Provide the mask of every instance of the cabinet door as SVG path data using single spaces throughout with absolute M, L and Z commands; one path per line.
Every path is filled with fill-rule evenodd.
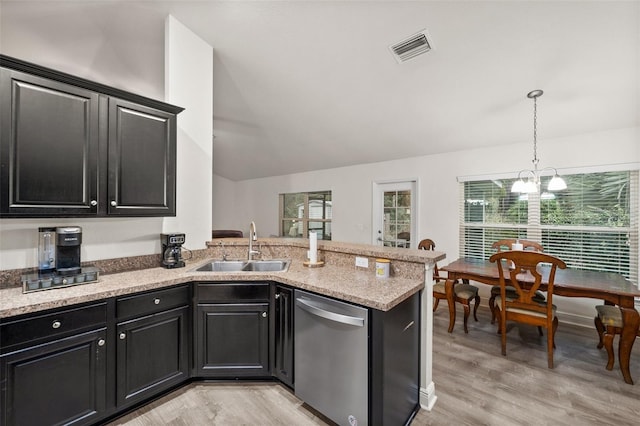
M 140 401 L 160 392 L 187 379 L 189 366 L 189 307 L 182 307 L 118 324 L 117 331 L 117 403 L 118 407 Z
M 212 304 L 198 305 L 197 309 L 196 374 L 205 377 L 264 377 L 269 375 L 268 342 L 268 321 L 269 307 L 268 303 L 249 303 L 245 304 Z
M 145 216 L 175 216 L 176 146 L 176 115 L 115 98 L 109 98 L 108 187 L 108 215 Z
M 106 401 L 106 343 L 106 329 L 102 329 L 63 339 L 47 344 L 32 347 L 0 357 L 0 383 L 4 384 L 0 389 L 0 425 L 13 426 L 68 424 L 80 425 L 93 423 L 104 413 Z
M 89 90 L 4 68 L 0 72 L 0 180 L 1 190 L 0 215 L 4 217 L 42 217 L 95 215 L 97 211 L 97 197 L 98 121 L 98 94 Z
M 293 381 L 294 363 L 293 356 L 294 352 L 293 321 L 293 290 L 288 287 L 277 285 L 276 284 L 274 298 L 274 375 L 282 382 L 290 387 L 293 387 L 294 379 Z

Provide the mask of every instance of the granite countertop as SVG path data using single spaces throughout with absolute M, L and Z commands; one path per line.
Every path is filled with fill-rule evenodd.
M 13 316 L 103 299 L 195 281 L 275 281 L 379 310 L 387 311 L 414 294 L 424 288 L 424 280 L 394 277 L 384 279 L 375 277 L 370 270 L 362 270 L 350 267 L 332 265 L 316 268 L 305 267 L 302 261 L 293 259 L 287 272 L 194 272 L 194 269 L 205 262 L 201 260 L 188 262 L 185 268 L 167 269 L 160 267 L 113 274 L 101 275 L 98 282 L 23 294 L 21 287 L 0 289 L 0 319 Z

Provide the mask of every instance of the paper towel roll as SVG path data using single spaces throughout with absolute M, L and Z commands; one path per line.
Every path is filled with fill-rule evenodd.
M 311 263 L 317 263 L 317 233 L 312 231 L 310 232 L 309 233 L 309 259 Z

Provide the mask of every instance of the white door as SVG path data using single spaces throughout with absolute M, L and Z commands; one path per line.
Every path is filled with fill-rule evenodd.
M 373 232 L 372 240 L 374 245 L 381 245 L 392 247 L 417 248 L 416 234 L 417 228 L 416 223 L 417 213 L 417 180 L 381 182 L 374 182 L 373 193 L 373 224 L 372 228 Z

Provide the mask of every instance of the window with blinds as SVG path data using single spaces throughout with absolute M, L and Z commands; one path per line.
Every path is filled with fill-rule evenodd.
M 462 257 L 487 258 L 493 253 L 491 243 L 504 238 L 521 238 L 540 242 L 548 253 L 563 259 L 572 268 L 617 272 L 634 282 L 638 283 L 638 197 L 639 191 L 637 170 L 562 175 L 569 188 L 561 192 L 522 195 L 510 192 L 514 179 L 472 180 L 461 182 L 460 247 Z M 550 177 L 543 178 L 541 188 L 545 188 Z

